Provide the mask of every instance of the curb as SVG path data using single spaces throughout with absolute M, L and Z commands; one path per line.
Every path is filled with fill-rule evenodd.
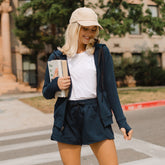
M 156 101 L 144 102 L 140 103 L 136 103 L 132 104 L 122 105 L 122 109 L 125 111 L 135 110 L 140 109 L 154 107 L 160 106 L 164 106 L 165 104 L 165 100 L 158 100 Z

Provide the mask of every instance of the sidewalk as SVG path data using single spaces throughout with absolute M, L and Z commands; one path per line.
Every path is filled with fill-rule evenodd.
M 22 94 L 6 95 L 0 96 L 0 133 L 3 133 L 11 131 L 21 130 L 31 128 L 40 127 L 50 125 L 54 124 L 53 123 L 53 114 L 45 114 L 42 112 L 18 100 L 20 98 L 25 98 L 35 96 L 39 96 L 42 94 L 40 93 L 29 93 L 27 94 Z
M 26 98 L 38 96 L 42 96 L 42 93 L 40 92 L 34 92 L 32 93 L 26 93 L 12 94 L 8 94 L 0 95 L 0 101 L 11 100 L 23 98 Z

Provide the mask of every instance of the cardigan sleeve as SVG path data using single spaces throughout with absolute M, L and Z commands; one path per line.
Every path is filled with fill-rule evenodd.
M 126 132 L 130 132 L 128 131 L 132 129 L 131 128 L 127 123 L 126 118 L 123 112 L 120 102 L 117 90 L 115 78 L 114 72 L 113 63 L 112 57 L 107 47 L 105 46 L 103 46 L 104 62 L 104 86 L 108 96 L 108 101 L 109 99 L 110 106 L 115 116 L 115 118 L 119 127 L 119 128 L 123 128 L 122 127 L 126 129 Z
M 59 77 L 57 77 L 50 82 L 49 72 L 48 67 L 48 63 L 47 65 L 45 74 L 45 78 L 44 85 L 42 90 L 43 96 L 47 99 L 51 99 L 55 97 L 55 93 L 58 91 L 60 91 L 60 90 L 57 83 Z M 54 54 L 51 54 L 48 60 L 49 61 L 53 59 L 54 59 Z

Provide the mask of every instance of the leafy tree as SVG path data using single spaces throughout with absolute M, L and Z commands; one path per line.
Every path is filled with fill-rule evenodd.
M 163 35 L 165 33 L 164 28 L 165 30 L 165 4 L 164 0 L 153 0 L 157 5 L 160 10 L 160 13 L 161 17 L 152 17 L 152 12 L 148 9 L 144 12 L 143 9 L 144 4 L 142 0 L 140 4 L 136 4 L 136 5 L 129 3 L 128 3 L 124 0 L 108 0 L 106 4 L 104 0 L 98 0 L 98 3 L 95 4 L 95 7 L 98 7 L 104 10 L 104 15 L 100 16 L 100 20 L 99 20 L 105 31 L 101 31 L 101 37 L 102 37 L 107 40 L 110 38 L 110 34 L 116 35 L 123 36 L 128 32 L 130 33 L 130 32 L 135 29 L 131 26 L 134 24 L 134 25 L 139 24 L 142 32 L 146 33 L 150 36 L 151 36 L 155 33 L 159 35 Z
M 63 0 L 59 1 L 53 0 L 32 0 L 24 4 L 18 9 L 18 14 L 14 16 L 15 20 L 15 33 L 22 42 L 22 44 L 33 50 L 34 54 L 38 54 L 38 52 L 43 50 L 47 47 L 52 48 L 47 50 L 56 49 L 57 45 L 58 46 L 62 45 L 64 41 L 63 35 L 65 30 L 68 23 L 69 18 L 73 10 L 80 6 L 84 6 L 84 0 Z M 130 33 L 135 28 L 131 26 L 134 25 L 139 24 L 142 32 L 146 33 L 151 36 L 155 33 L 159 35 L 163 35 L 165 27 L 165 2 L 162 0 L 152 0 L 156 3 L 160 10 L 161 17 L 152 17 L 151 11 L 148 9 L 145 11 L 143 11 L 143 3 L 135 5 L 128 3 L 124 0 L 108 0 L 106 4 L 102 2 L 105 0 L 98 0 L 96 4 L 89 3 L 85 6 L 93 6 L 101 8 L 104 12 L 104 13 L 99 20 L 104 29 L 105 30 L 100 31 L 100 36 L 106 40 L 110 39 L 110 34 L 116 35 L 123 36 L 128 32 Z
M 50 49 L 56 49 L 58 45 L 59 46 L 63 44 L 64 39 L 63 37 L 64 31 L 68 23 L 69 18 L 73 10 L 80 6 L 83 6 L 84 2 L 85 1 L 71 0 L 59 0 L 61 1 L 53 0 L 32 0 L 30 1 L 22 4 L 22 6 L 18 8 L 18 14 L 14 14 L 15 23 L 15 27 L 16 27 L 14 31 L 17 37 L 21 40 L 22 44 L 26 46 L 30 49 L 32 50 L 32 54 L 37 54 L 41 51 L 45 50 L 46 48 L 50 51 L 53 51 Z

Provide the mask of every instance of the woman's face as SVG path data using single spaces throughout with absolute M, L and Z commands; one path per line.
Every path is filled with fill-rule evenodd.
M 81 44 L 86 45 L 89 43 L 90 39 L 93 39 L 95 37 L 97 29 L 97 26 L 81 26 L 79 34 L 79 45 L 83 45 Z

